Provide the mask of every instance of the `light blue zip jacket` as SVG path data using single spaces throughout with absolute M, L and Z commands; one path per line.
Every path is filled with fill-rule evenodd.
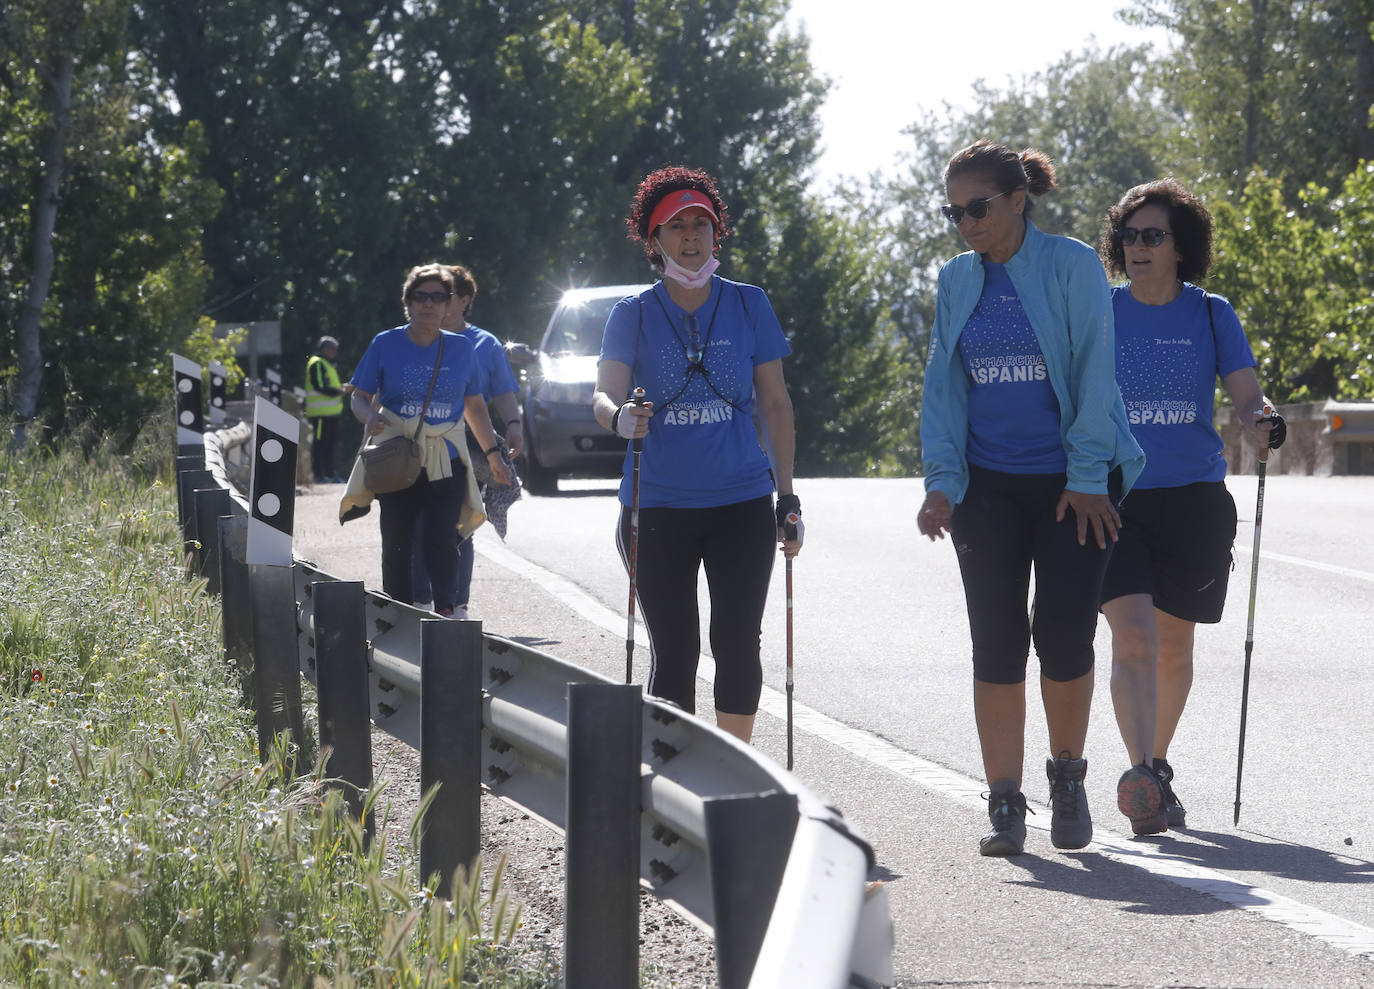
M 1092 247 L 1072 238 L 1046 234 L 1028 220 L 1023 244 L 1005 266 L 1046 360 L 1049 378 L 1061 409 L 1061 436 L 1067 456 L 1067 489 L 1083 493 L 1106 494 L 1109 471 L 1120 465 L 1123 473 L 1123 495 L 1132 487 L 1146 460 L 1131 433 L 1115 373 L 1114 321 L 1110 290 L 1102 265 Z M 959 355 L 958 339 L 980 298 L 985 281 L 982 256 L 970 250 L 946 262 L 939 274 L 936 316 L 926 368 L 921 415 L 921 432 L 926 490 L 944 492 L 952 507 L 963 499 L 970 479 L 966 455 L 969 379 Z

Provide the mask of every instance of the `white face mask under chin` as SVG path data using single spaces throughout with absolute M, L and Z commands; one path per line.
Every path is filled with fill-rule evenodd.
M 658 245 L 660 255 L 664 262 L 664 276 L 671 278 L 685 287 L 691 289 L 701 288 L 709 284 L 711 275 L 718 269 L 720 264 L 719 259 L 713 255 L 695 272 L 688 269 L 679 264 L 664 250 L 660 241 Z

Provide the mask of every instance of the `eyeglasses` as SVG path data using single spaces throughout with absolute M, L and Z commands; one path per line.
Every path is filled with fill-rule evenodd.
M 684 319 L 684 323 L 688 332 L 688 343 L 686 349 L 686 356 L 690 365 L 700 365 L 703 357 L 699 337 L 699 325 L 695 314 L 687 313 Z
M 1134 245 L 1138 237 L 1143 245 L 1149 247 L 1158 247 L 1167 236 L 1172 236 L 1171 232 L 1157 228 L 1149 227 L 1141 229 L 1130 227 L 1124 227 L 1117 230 L 1117 236 L 1125 247 Z
M 421 303 L 446 304 L 451 297 L 453 293 L 439 291 L 431 292 L 417 291 L 413 291 L 410 296 L 410 300 L 414 303 Z
M 990 202 L 1007 194 L 1013 190 L 1006 190 L 991 197 L 971 199 L 965 206 L 947 204 L 940 207 L 941 212 L 953 225 L 958 226 L 966 214 L 976 220 L 982 219 L 987 215 Z

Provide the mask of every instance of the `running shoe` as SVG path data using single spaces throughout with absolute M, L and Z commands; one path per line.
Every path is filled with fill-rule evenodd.
M 1020 791 L 994 791 L 985 795 L 988 805 L 988 812 L 993 831 L 980 840 L 980 854 L 984 856 L 1010 856 L 1022 853 L 1026 836 L 1025 817 L 1028 809 L 1025 797 Z
M 1085 847 L 1091 841 L 1092 825 L 1086 793 L 1083 783 L 1088 763 L 1085 758 L 1071 759 L 1066 754 L 1047 760 L 1046 769 L 1050 784 L 1051 824 L 1051 842 L 1058 849 L 1077 849 Z
M 1156 757 L 1153 761 L 1153 769 L 1159 781 L 1163 796 L 1163 801 L 1162 805 L 1167 818 L 1167 823 L 1170 828 L 1180 829 L 1186 827 L 1186 810 L 1177 797 L 1172 788 L 1171 783 L 1174 776 L 1174 771 L 1167 761 Z
M 1168 822 L 1163 807 L 1163 793 L 1159 780 L 1151 768 L 1143 764 L 1138 764 L 1125 771 L 1119 779 L 1117 787 L 1117 797 L 1119 810 L 1130 819 L 1133 833 L 1138 836 L 1162 833 L 1167 830 Z

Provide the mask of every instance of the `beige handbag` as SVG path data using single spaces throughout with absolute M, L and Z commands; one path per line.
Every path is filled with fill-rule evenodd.
M 414 484 L 422 470 L 423 458 L 420 445 L 416 438 L 421 427 L 436 383 L 442 357 L 444 343 L 441 331 L 439 350 L 429 386 L 414 432 L 410 435 L 394 436 L 379 444 L 367 445 L 365 440 L 357 455 L 362 462 L 364 487 L 374 494 L 384 494 L 403 490 Z

